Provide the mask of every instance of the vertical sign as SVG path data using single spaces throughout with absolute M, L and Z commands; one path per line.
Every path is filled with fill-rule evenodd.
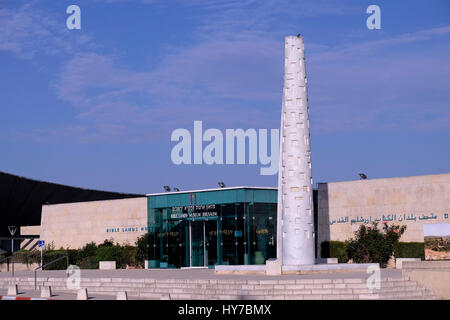
M 43 240 L 39 240 L 38 242 L 38 246 L 41 252 L 41 268 L 43 265 L 43 249 L 45 246 L 45 241 Z
M 15 232 L 16 232 L 17 228 L 16 226 L 8 226 L 8 229 L 11 235 L 12 236 L 14 236 Z M 11 241 L 11 252 L 14 252 L 14 239 L 12 238 Z

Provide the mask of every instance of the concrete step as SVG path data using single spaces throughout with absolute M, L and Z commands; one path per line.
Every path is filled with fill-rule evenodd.
M 410 295 L 411 292 L 416 293 L 425 291 L 424 289 L 419 287 L 411 287 L 413 286 L 394 288 L 387 288 L 378 290 L 364 289 L 323 289 L 301 290 L 260 290 L 262 289 L 246 290 L 232 289 L 218 290 L 217 288 L 203 289 L 175 288 L 147 288 L 125 287 L 105 287 L 87 286 L 81 285 L 81 287 L 86 287 L 90 291 L 98 293 L 109 293 L 113 294 L 118 291 L 127 291 L 130 295 L 135 294 L 141 294 L 145 293 L 158 295 L 165 294 L 187 294 L 196 295 L 200 294 L 205 296 L 222 295 L 238 295 L 267 296 L 271 295 L 276 296 L 280 295 L 287 296 L 291 295 L 295 296 L 300 295 L 373 295 L 403 294 Z M 69 290 L 65 285 L 59 286 L 52 285 L 52 290 L 65 291 Z M 27 290 L 34 289 L 34 285 L 21 285 L 18 289 Z
M 298 283 L 298 280 L 293 280 L 289 282 L 267 284 L 265 283 L 237 283 L 232 280 L 226 282 L 216 283 L 201 283 L 193 282 L 181 283 L 160 281 L 152 282 L 140 281 L 140 282 L 121 280 L 123 281 L 100 281 L 97 279 L 90 279 L 82 278 L 81 282 L 86 285 L 93 286 L 121 286 L 144 287 L 171 288 L 181 287 L 188 288 L 208 288 L 212 286 L 223 289 L 232 289 L 236 288 L 251 289 L 258 287 L 259 288 L 274 289 L 304 289 L 349 288 L 364 288 L 368 285 L 364 282 L 322 283 Z M 402 280 L 394 281 L 390 282 L 381 280 L 381 287 L 408 286 L 413 286 L 416 284 L 412 281 Z M 4 278 L 0 280 L 0 285 L 10 283 L 34 284 L 34 279 L 26 279 Z M 37 283 L 42 284 L 65 284 L 68 280 L 65 278 L 60 278 L 58 279 L 37 279 Z
M 107 290 L 115 289 L 119 290 L 129 288 L 139 290 L 151 290 L 155 292 L 161 292 L 171 290 L 176 291 L 180 289 L 192 291 L 205 290 L 217 290 L 226 292 L 235 290 L 244 291 L 253 291 L 258 290 L 262 291 L 283 292 L 292 292 L 303 291 L 308 292 L 320 290 L 330 292 L 334 290 L 340 293 L 349 293 L 350 291 L 358 293 L 367 293 L 368 288 L 366 284 L 355 284 L 313 285 L 225 285 L 180 285 L 174 284 L 170 285 L 164 284 L 111 283 L 89 282 L 81 281 L 80 287 L 99 288 Z M 381 284 L 380 291 L 391 291 L 400 289 L 405 290 L 416 290 L 417 286 L 415 282 L 399 282 L 394 286 L 386 284 Z M 37 286 L 66 287 L 66 281 L 52 282 L 36 282 Z M 22 287 L 34 286 L 34 281 L 20 281 L 15 283 Z M 12 282 L 2 282 L 0 287 L 6 287 Z
M 89 282 L 112 283 L 121 283 L 125 282 L 128 283 L 148 284 L 152 283 L 165 284 L 178 284 L 182 285 L 189 284 L 196 284 L 200 285 L 204 284 L 225 285 L 230 284 L 241 285 L 285 285 L 300 284 L 307 285 L 318 284 L 322 285 L 327 284 L 364 284 L 367 282 L 363 279 L 358 278 L 344 279 L 307 279 L 285 280 L 247 280 L 225 279 L 218 280 L 196 279 L 157 279 L 159 280 L 145 278 L 141 279 L 117 278 L 92 278 L 82 277 L 83 281 Z M 408 282 L 409 278 L 382 278 L 380 283 L 387 283 Z M 68 279 L 63 277 L 57 278 L 39 277 L 38 275 L 37 280 L 39 282 L 55 282 L 59 281 L 64 282 Z M 7 277 L 3 278 L 0 278 L 0 282 L 7 281 L 34 281 L 34 277 L 23 278 L 17 277 Z
M 162 293 L 181 293 L 194 294 L 199 293 L 211 295 L 219 294 L 268 295 L 272 294 L 276 295 L 280 294 L 285 295 L 312 294 L 372 294 L 379 293 L 402 292 L 411 292 L 424 290 L 423 288 L 417 287 L 408 287 L 390 288 L 377 290 L 367 289 L 315 289 L 307 290 L 309 289 L 299 290 L 272 290 L 256 289 L 252 290 L 232 289 L 219 289 L 215 288 L 203 289 L 175 288 L 147 288 L 125 287 L 106 287 L 86 286 L 82 285 L 79 287 L 85 287 L 92 291 L 103 292 L 131 291 L 136 292 L 161 294 Z M 51 285 L 52 289 L 61 291 L 68 290 L 65 285 L 59 286 Z M 19 289 L 27 290 L 34 289 L 34 285 L 19 285 Z
M 259 300 L 264 299 L 294 299 L 298 300 L 313 299 L 440 299 L 431 292 L 419 286 L 406 278 L 386 278 L 381 280 L 381 286 L 379 290 L 368 289 L 364 279 L 307 279 L 285 280 L 229 280 L 169 279 L 162 280 L 146 279 L 106 278 L 83 278 L 79 287 L 84 287 L 94 294 L 113 295 L 120 291 L 127 291 L 128 295 L 150 299 L 161 299 L 161 297 L 170 295 L 171 299 L 234 299 L 242 300 L 255 299 Z M 5 288 L 12 283 L 16 283 L 21 290 L 34 290 L 34 278 L 11 278 L 0 278 L 0 288 Z M 44 285 L 49 286 L 56 291 L 68 291 L 66 284 L 67 278 L 45 278 L 41 277 L 36 279 L 38 288 Z

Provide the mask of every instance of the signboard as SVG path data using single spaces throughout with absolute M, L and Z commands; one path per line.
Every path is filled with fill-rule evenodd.
M 38 243 L 38 247 L 40 248 L 44 248 L 45 246 L 45 241 L 43 240 L 39 240 Z
M 210 205 L 202 205 L 180 206 L 172 207 L 172 212 L 170 215 L 170 219 L 184 219 L 188 220 L 201 219 L 217 217 L 218 215 L 215 204 Z
M 12 237 L 13 235 L 14 237 L 15 232 L 17 231 L 17 227 L 15 226 L 8 226 L 8 229 Z

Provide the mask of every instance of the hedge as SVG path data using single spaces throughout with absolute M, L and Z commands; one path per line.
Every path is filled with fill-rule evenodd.
M 423 242 L 399 242 L 394 245 L 394 256 L 397 258 L 419 258 L 425 261 L 425 247 Z M 345 263 L 349 261 L 348 257 L 346 253 L 346 246 L 345 242 L 337 241 L 325 241 L 321 243 L 321 258 L 338 258 L 338 263 Z
M 421 260 L 425 260 L 425 244 L 422 242 L 400 242 L 394 245 L 394 256 L 397 258 L 420 258 Z
M 113 244 L 112 242 L 106 241 L 98 246 L 92 242 L 87 244 L 82 248 L 77 250 L 71 249 L 65 249 L 53 250 L 53 247 L 49 247 L 43 250 L 43 263 L 44 265 L 61 257 L 68 256 L 69 264 L 76 265 L 82 269 L 98 269 L 99 265 L 99 261 L 116 261 L 117 268 L 124 268 L 128 266 L 135 267 L 143 266 L 143 261 L 145 258 L 143 250 L 139 247 L 146 247 L 145 241 L 149 238 L 144 235 L 137 242 L 137 246 Z M 21 250 L 13 253 L 15 263 L 23 263 L 28 265 L 35 263 L 40 265 L 41 261 L 41 252 L 38 250 L 29 251 L 25 250 Z M 63 270 L 67 268 L 67 259 L 62 259 L 44 268 L 47 270 Z
M 321 257 L 324 258 L 338 258 L 338 262 L 340 263 L 344 263 L 348 262 L 349 259 L 346 252 L 346 246 L 345 242 L 337 241 L 325 241 L 321 243 Z

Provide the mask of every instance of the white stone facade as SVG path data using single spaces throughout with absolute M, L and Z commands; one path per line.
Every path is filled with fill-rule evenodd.
M 55 249 L 64 248 L 78 249 L 91 242 L 99 244 L 103 243 L 107 239 L 122 244 L 127 244 L 134 245 L 137 238 L 147 232 L 148 225 L 147 206 L 147 197 L 139 197 L 139 198 L 73 203 L 50 205 L 45 205 L 42 207 L 41 228 L 41 233 L 40 238 L 46 242 L 46 245 L 53 245 Z
M 277 256 L 282 259 L 282 265 L 307 265 L 315 263 L 314 240 L 314 224 L 312 190 L 312 178 L 308 103 L 306 83 L 307 83 L 305 65 L 304 42 L 300 36 L 287 36 L 285 40 L 285 69 L 280 141 L 280 160 L 278 190 L 278 205 L 277 222 L 278 239 Z
M 423 228 L 425 224 L 450 223 L 450 174 L 431 175 L 393 178 L 358 180 L 354 181 L 327 183 L 318 183 L 318 251 L 320 255 L 320 244 L 327 240 L 344 241 L 354 237 L 354 233 L 361 224 L 370 225 L 374 221 L 379 222 L 380 227 L 384 220 L 389 225 L 406 225 L 407 229 L 399 241 L 406 242 L 424 242 Z

